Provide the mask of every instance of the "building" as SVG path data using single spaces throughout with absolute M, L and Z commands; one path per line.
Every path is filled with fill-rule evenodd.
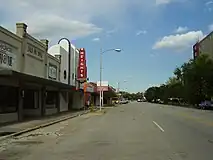
M 99 106 L 100 102 L 100 95 L 97 85 L 97 83 L 92 82 L 88 82 L 83 84 L 82 85 L 81 83 L 80 88 L 84 89 L 84 103 L 86 106 L 87 101 L 90 101 L 90 105 L 91 104 L 95 106 Z M 109 85 L 108 86 L 108 81 L 107 83 L 107 87 L 105 84 L 104 89 L 103 105 L 111 105 L 112 103 L 112 98 L 116 96 L 116 90 L 112 87 Z
M 72 46 L 73 49 L 67 47 L 68 43 L 62 39 L 56 47 L 56 51 L 52 52 L 53 49 L 48 49 L 48 40 L 38 40 L 27 33 L 27 25 L 23 23 L 16 23 L 16 34 L 15 34 L 0 26 L 0 103 L 0 123 L 19 121 L 29 118 L 37 117 L 54 114 L 61 112 L 70 110 L 76 107 L 72 107 L 76 105 L 78 109 L 83 105 L 82 90 L 78 89 L 78 80 L 75 76 L 79 76 L 77 70 L 79 63 L 79 56 L 78 58 L 79 51 Z M 57 53 L 56 55 L 48 54 L 48 52 Z
M 209 34 L 201 40 L 199 41 L 194 45 L 193 46 L 193 58 L 195 58 L 200 55 L 205 54 L 206 54 L 213 58 L 213 32 L 212 32 Z
M 79 55 L 80 54 L 79 49 L 77 49 L 67 38 L 63 38 L 58 41 L 58 44 L 52 46 L 48 49 L 48 53 L 53 56 L 58 58 L 61 62 L 61 69 L 60 76 L 61 82 L 75 87 L 75 89 L 69 92 L 69 108 L 72 109 L 78 110 L 84 107 L 84 91 L 82 87 L 79 86 L 87 79 L 87 74 L 86 72 L 81 82 L 78 78 L 80 76 L 78 72 L 78 68 L 80 64 L 80 60 Z M 86 67 L 86 62 L 85 65 L 84 67 Z

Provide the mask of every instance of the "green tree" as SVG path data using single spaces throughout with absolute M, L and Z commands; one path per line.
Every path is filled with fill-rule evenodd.
M 147 89 L 145 93 L 145 97 L 150 101 L 158 99 L 158 98 L 165 101 L 165 102 L 170 98 L 177 98 L 182 99 L 190 104 L 197 104 L 201 102 L 203 100 L 211 99 L 213 95 L 213 60 L 206 55 L 201 55 L 194 60 L 190 60 L 174 70 L 174 76 L 169 78 L 167 82 L 159 87 L 151 87 Z

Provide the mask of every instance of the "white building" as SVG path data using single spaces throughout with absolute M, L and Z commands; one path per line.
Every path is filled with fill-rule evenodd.
M 52 46 L 48 49 L 48 53 L 60 59 L 61 60 L 60 73 L 60 81 L 63 83 L 65 83 L 75 87 L 77 89 L 79 88 L 79 83 L 76 78 L 77 74 L 77 70 L 79 57 L 79 52 L 77 48 L 72 44 L 70 42 L 68 39 L 64 38 L 64 39 L 59 40 L 58 44 Z M 69 108 L 78 109 L 82 108 L 84 104 L 83 103 L 83 92 L 82 90 L 74 90 L 69 96 L 70 101 L 69 104 L 70 104 Z

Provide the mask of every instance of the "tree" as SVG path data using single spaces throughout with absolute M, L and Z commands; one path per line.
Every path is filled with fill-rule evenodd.
M 135 100 L 140 99 L 143 97 L 143 93 L 141 92 L 135 93 L 131 93 L 120 91 L 120 92 L 123 97 L 123 98 L 131 100 Z
M 176 98 L 183 99 L 190 104 L 194 105 L 200 103 L 201 101 L 211 99 L 213 95 L 213 60 L 206 55 L 201 55 L 194 60 L 190 60 L 174 70 L 174 76 L 169 78 L 167 82 L 159 87 L 151 87 L 146 90 L 145 94 L 146 98 L 150 101 L 160 98 L 162 100 L 167 101 L 169 97 L 170 98 Z

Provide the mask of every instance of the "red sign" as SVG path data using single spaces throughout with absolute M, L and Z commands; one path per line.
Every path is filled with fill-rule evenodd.
M 200 49 L 199 42 L 197 42 L 193 47 L 193 55 L 195 59 L 198 55 L 199 57 Z
M 85 81 L 87 78 L 87 73 L 86 58 L 85 49 L 83 48 L 80 49 L 79 58 L 78 70 L 77 79 L 80 81 Z

